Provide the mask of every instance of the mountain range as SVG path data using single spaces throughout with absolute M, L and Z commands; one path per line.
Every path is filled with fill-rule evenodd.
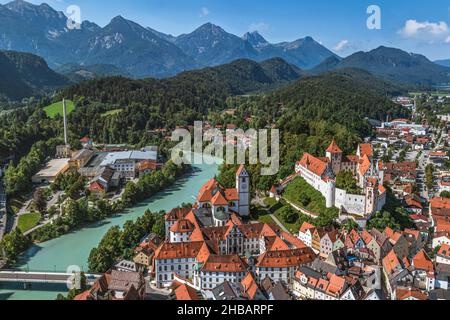
M 286 73 L 278 72 L 276 76 L 280 78 L 280 82 L 292 80 L 292 76 L 315 75 L 342 69 L 362 69 L 386 80 L 426 86 L 443 83 L 450 83 L 450 68 L 446 66 L 450 62 L 444 60 L 433 63 L 422 55 L 404 52 L 400 49 L 381 47 L 368 52 L 357 52 L 345 58 L 341 58 L 310 37 L 276 44 L 269 43 L 259 32 L 248 32 L 241 37 L 228 33 L 220 27 L 210 23 L 205 24 L 188 34 L 174 36 L 141 26 L 120 16 L 115 17 L 103 28 L 89 21 L 84 21 L 79 29 L 69 30 L 67 26 L 67 17 L 61 12 L 56 11 L 46 4 L 34 5 L 22 0 L 17 0 L 0 6 L 0 49 L 25 52 L 35 54 L 31 60 L 40 61 L 31 65 L 48 66 L 65 76 L 50 85 L 33 84 L 33 79 L 37 79 L 38 74 L 29 79 L 22 79 L 18 70 L 18 82 L 2 80 L 5 96 L 15 99 L 20 99 L 28 93 L 34 94 L 45 88 L 54 88 L 71 82 L 75 82 L 108 76 L 122 76 L 134 78 L 154 77 L 159 78 L 170 77 L 191 70 L 217 66 L 244 59 L 276 65 Z M 11 94 L 14 85 L 18 90 L 18 94 Z M 50 75 L 51 70 L 45 70 L 44 75 Z M 11 62 L 3 59 L 3 65 Z
M 313 68 L 327 58 L 337 56 L 310 37 L 290 42 L 270 44 L 257 32 L 249 33 L 241 37 L 228 33 L 220 27 L 209 23 L 201 26 L 192 32 L 175 37 L 143 26 L 119 16 L 115 17 L 103 28 L 89 21 L 84 21 L 79 29 L 69 30 L 66 25 L 67 17 L 61 12 L 56 11 L 46 4 L 34 5 L 22 0 L 17 0 L 0 6 L 0 49 L 21 51 L 35 54 L 44 58 L 53 69 L 66 64 L 90 65 L 101 64 L 109 64 L 114 65 L 134 77 L 167 77 L 183 71 L 222 64 L 245 58 L 260 61 L 279 57 L 296 66 L 305 69 Z
M 316 74 L 344 68 L 353 68 L 362 69 L 388 80 L 418 85 L 430 85 L 450 82 L 450 68 L 432 62 L 422 55 L 418 54 L 408 53 L 399 49 L 381 46 L 368 52 L 357 52 L 343 59 L 339 59 L 335 57 L 328 58 L 309 72 Z
M 450 67 L 450 59 L 446 59 L 442 60 L 437 60 L 433 62 L 435 63 L 443 66 Z

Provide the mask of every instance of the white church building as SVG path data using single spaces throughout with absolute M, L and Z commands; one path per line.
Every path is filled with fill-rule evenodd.
M 333 139 L 326 151 L 326 156 L 321 158 L 305 153 L 300 161 L 296 163 L 295 171 L 310 185 L 325 197 L 327 208 L 337 207 L 341 213 L 341 218 L 352 218 L 358 222 L 367 220 L 375 213 L 381 210 L 386 202 L 386 190 L 383 185 L 383 181 L 384 177 L 383 172 L 373 160 L 373 148 L 371 144 L 362 144 L 358 146 L 357 154 L 354 156 L 344 156 L 341 149 Z M 362 190 L 361 194 L 351 194 L 344 190 L 336 187 L 336 176 L 341 172 L 351 172 L 357 181 L 357 184 Z

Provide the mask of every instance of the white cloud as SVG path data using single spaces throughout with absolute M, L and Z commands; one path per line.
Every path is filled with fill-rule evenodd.
M 344 39 L 345 40 L 340 41 L 333 49 L 336 51 L 342 51 L 348 48 L 349 44 L 349 41 Z
M 450 43 L 450 36 L 448 36 L 445 41 L 446 43 Z
M 412 38 L 421 39 L 429 41 L 438 40 L 444 40 L 450 34 L 450 30 L 446 22 L 442 21 L 438 22 L 430 22 L 428 21 L 420 22 L 416 20 L 409 20 L 405 22 L 405 26 L 398 32 L 401 35 L 406 38 Z
M 270 29 L 270 25 L 264 22 L 259 22 L 257 23 L 253 23 L 249 26 L 249 30 L 250 32 L 257 31 L 261 32 L 266 31 Z
M 200 11 L 200 17 L 205 17 L 209 15 L 210 13 L 209 9 L 205 7 L 202 7 Z

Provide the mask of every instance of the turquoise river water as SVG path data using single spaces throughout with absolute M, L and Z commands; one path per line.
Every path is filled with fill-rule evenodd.
M 135 207 L 128 210 L 123 214 L 115 216 L 96 224 L 88 226 L 53 240 L 31 247 L 23 256 L 21 260 L 21 268 L 40 271 L 65 271 L 70 266 L 76 265 L 87 272 L 87 262 L 89 254 L 92 248 L 96 247 L 107 230 L 113 226 L 118 225 L 122 226 L 126 221 L 138 219 L 148 208 L 152 211 L 169 210 L 184 203 L 193 203 L 200 187 L 218 173 L 218 164 L 194 165 L 194 172 L 191 176 L 181 179 L 171 187 Z M 33 285 L 29 290 L 24 290 L 23 284 L 0 284 L 0 300 L 54 300 L 57 294 L 66 292 L 64 285 Z

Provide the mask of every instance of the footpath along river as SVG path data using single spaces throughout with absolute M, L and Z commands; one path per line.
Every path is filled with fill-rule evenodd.
M 180 179 L 171 187 L 161 192 L 144 202 L 128 210 L 123 214 L 115 216 L 96 224 L 88 226 L 53 240 L 32 247 L 22 256 L 20 268 L 41 271 L 64 271 L 70 266 L 77 265 L 83 270 L 88 271 L 87 262 L 91 249 L 97 246 L 103 236 L 110 227 L 117 225 L 122 226 L 127 220 L 135 220 L 143 214 L 148 209 L 154 212 L 162 210 L 167 211 L 184 203 L 193 203 L 200 187 L 218 173 L 218 164 L 204 164 L 200 165 L 193 165 L 194 173 L 188 177 Z M 24 290 L 23 284 L 14 284 L 0 283 L 0 300 L 52 300 L 56 298 L 57 294 L 67 292 L 63 285 L 32 285 L 31 289 Z

